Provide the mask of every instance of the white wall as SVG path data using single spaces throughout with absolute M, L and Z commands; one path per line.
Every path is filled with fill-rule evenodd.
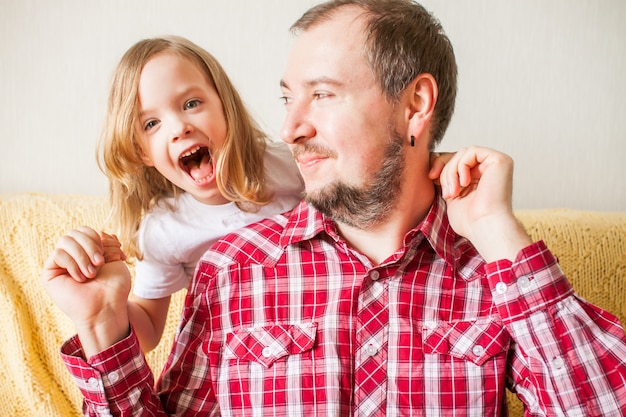
M 459 62 L 460 82 L 456 113 L 441 150 L 452 150 L 473 144 L 495 147 L 512 155 L 516 159 L 515 208 L 565 207 L 595 210 L 626 210 L 626 25 L 626 2 L 622 0 L 526 0 L 522 2 L 497 0 L 424 0 L 424 4 L 439 17 L 454 45 Z M 108 185 L 95 164 L 95 143 L 103 118 L 106 92 L 113 67 L 126 49 L 140 38 L 169 34 L 184 35 L 212 52 L 222 63 L 263 126 L 276 137 L 283 115 L 278 85 L 290 39 L 287 27 L 316 0 L 188 0 L 183 2 L 170 0 L 0 0 L 0 135 L 3 147 L 0 153 L 0 192 L 32 192 L 106 194 Z

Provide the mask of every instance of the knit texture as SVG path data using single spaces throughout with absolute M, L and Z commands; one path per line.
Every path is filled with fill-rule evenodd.
M 106 197 L 65 195 L 23 194 L 0 195 L 0 306 L 0 416 L 22 417 L 46 417 L 81 416 L 81 396 L 60 358 L 59 351 L 61 344 L 75 333 L 73 324 L 52 302 L 40 283 L 40 274 L 45 259 L 51 252 L 58 239 L 68 231 L 84 224 L 98 230 L 108 230 L 106 224 L 110 211 Z M 174 295 L 163 337 L 158 347 L 147 356 L 152 369 L 158 375 L 167 358 L 181 312 L 185 291 L 181 291 Z
M 74 195 L 6 194 L 0 196 L 0 334 L 0 416 L 48 416 L 52 417 L 81 415 L 81 396 L 59 357 L 59 348 L 74 332 L 72 323 L 50 300 L 39 281 L 42 265 L 59 238 L 68 231 L 81 225 L 87 225 L 97 230 L 111 231 L 106 224 L 110 211 L 106 197 Z M 516 213 L 534 240 L 543 239 L 559 259 L 562 267 L 580 296 L 617 315 L 625 323 L 626 316 L 626 212 L 589 212 L 561 209 L 520 211 Z M 163 338 L 157 348 L 148 355 L 148 360 L 155 374 L 159 374 L 169 352 L 181 311 L 185 290 L 174 294 Z M 521 404 L 514 396 L 510 396 L 511 416 L 522 416 Z

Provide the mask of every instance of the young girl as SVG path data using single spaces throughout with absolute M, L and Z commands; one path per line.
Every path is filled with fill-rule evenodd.
M 140 41 L 129 49 L 122 58 L 114 74 L 99 152 L 99 165 L 110 180 L 110 198 L 113 208 L 113 219 L 126 254 L 137 259 L 132 294 L 129 301 L 129 317 L 145 352 L 157 346 L 162 334 L 172 293 L 186 287 L 203 252 L 221 236 L 249 223 L 293 208 L 301 198 L 303 183 L 289 149 L 282 143 L 270 141 L 250 116 L 237 92 L 221 66 L 212 55 L 188 40 L 178 37 L 166 37 Z

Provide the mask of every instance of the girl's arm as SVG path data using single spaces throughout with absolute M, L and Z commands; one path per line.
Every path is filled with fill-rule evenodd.
M 142 350 L 146 353 L 155 348 L 158 344 L 161 338 L 166 322 L 171 296 L 155 299 L 147 299 L 139 297 L 133 294 L 129 300 L 128 305 L 128 311 L 129 319 L 139 340 Z

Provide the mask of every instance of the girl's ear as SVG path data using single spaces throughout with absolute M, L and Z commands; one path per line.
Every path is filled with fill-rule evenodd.
M 136 148 L 138 154 L 140 158 L 145 165 L 150 167 L 154 166 L 154 163 L 151 158 L 147 155 L 146 154 L 141 147 L 142 146 L 137 145 Z
M 140 157 L 141 157 L 142 161 L 146 166 L 150 166 L 150 167 L 154 166 L 154 164 L 152 160 L 148 157 L 142 154 Z
M 425 126 L 429 125 L 434 113 L 434 110 L 438 95 L 438 87 L 436 81 L 432 75 L 427 73 L 423 73 L 418 75 L 411 83 L 408 88 L 409 122 L 411 126 L 411 132 L 417 136 L 421 136 Z

